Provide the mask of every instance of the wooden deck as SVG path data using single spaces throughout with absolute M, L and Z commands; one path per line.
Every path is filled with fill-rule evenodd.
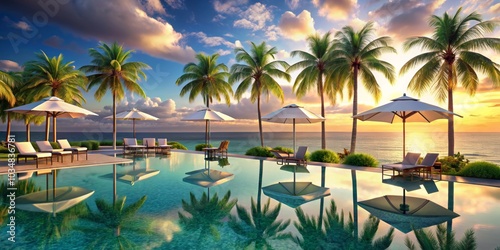
M 45 159 L 39 160 L 38 169 L 36 168 L 35 160 L 28 160 L 25 164 L 24 159 L 20 159 L 18 164 L 14 166 L 16 173 L 20 173 L 25 172 L 36 170 L 51 170 L 56 169 L 75 168 L 95 166 L 103 165 L 118 164 L 122 164 L 133 163 L 132 159 L 119 158 L 102 154 L 88 154 L 88 160 L 85 160 L 85 156 L 81 157 L 80 156 L 80 160 L 76 160 L 76 156 L 72 163 L 70 157 L 65 157 L 64 162 L 57 162 L 54 157 L 52 166 L 50 163 L 50 159 L 46 165 Z M 5 162 L 1 162 L 0 169 L 0 175 L 7 174 L 9 169 L 7 161 L 3 161 Z

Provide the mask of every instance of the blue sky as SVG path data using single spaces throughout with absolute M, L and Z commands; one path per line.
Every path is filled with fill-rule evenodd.
M 498 0 L 451 1 L 439 0 L 397 0 L 391 1 L 369 0 L 287 0 L 283 1 L 215 0 L 90 0 L 84 1 L 58 0 L 34 1 L 28 0 L 0 0 L 0 16 L 2 23 L 0 34 L 0 69 L 10 71 L 22 70 L 22 65 L 42 49 L 51 57 L 62 53 L 67 61 L 73 61 L 76 68 L 89 63 L 88 49 L 97 47 L 100 42 L 111 43 L 116 41 L 129 49 L 135 50 L 131 60 L 145 62 L 152 67 L 147 72 L 148 80 L 140 82 L 149 98 L 143 99 L 130 95 L 119 105 L 118 112 L 135 107 L 158 117 L 159 121 L 137 123 L 138 131 L 199 131 L 202 125 L 194 122 L 181 122 L 179 118 L 203 105 L 201 98 L 190 104 L 186 98 L 178 97 L 181 87 L 175 85 L 175 81 L 182 73 L 184 64 L 194 61 L 195 53 L 220 54 L 220 62 L 230 66 L 234 63 L 234 47 L 241 46 L 248 48 L 249 41 L 257 43 L 264 41 L 278 49 L 278 59 L 292 63 L 297 60 L 288 56 L 292 50 L 307 50 L 305 39 L 309 34 L 330 32 L 334 33 L 346 25 L 361 27 L 368 21 L 374 21 L 378 36 L 390 36 L 399 54 L 383 56 L 397 68 L 418 51 L 403 52 L 400 46 L 407 37 L 419 35 L 429 35 L 430 29 L 427 20 L 432 14 L 441 15 L 446 11 L 453 13 L 462 5 L 464 14 L 476 10 L 486 20 L 500 17 L 500 4 Z M 481 110 L 482 118 L 499 121 L 487 130 L 498 131 L 500 120 L 497 107 L 500 99 L 498 89 L 492 89 L 487 79 L 481 79 L 486 82 L 475 97 L 457 94 L 455 111 L 465 116 Z M 214 131 L 256 131 L 256 105 L 245 98 L 239 102 L 234 99 L 230 107 L 216 103 L 212 107 L 235 117 L 238 121 L 214 126 Z M 58 131 L 72 131 L 82 128 L 97 127 L 105 131 L 110 130 L 110 122 L 101 118 L 110 114 L 111 99 L 109 95 L 100 102 L 93 99 L 94 89 L 85 94 L 87 101 L 83 106 L 100 114 L 99 118 L 59 121 Z M 407 92 L 406 87 L 411 74 L 400 77 L 394 85 L 390 85 L 384 78 L 377 78 L 383 90 L 381 101 L 377 103 L 364 90 L 360 90 L 360 111 L 382 104 Z M 312 92 L 299 101 L 291 91 L 291 83 L 283 82 L 282 86 L 287 97 L 284 103 L 272 99 L 262 105 L 262 111 L 264 115 L 289 103 L 297 103 L 319 114 L 319 98 Z M 351 103 L 346 99 L 327 107 L 328 131 L 350 131 Z M 457 131 L 468 131 L 480 124 L 475 116 L 475 122 L 457 121 Z M 385 130 L 386 125 L 373 123 L 369 126 L 358 126 L 361 131 Z M 420 96 L 423 100 L 445 107 L 444 103 L 435 102 L 433 93 Z M 130 122 L 119 122 L 119 132 L 130 128 Z M 289 131 L 289 127 L 272 125 L 272 129 Z M 319 126 L 313 125 L 302 130 L 317 130 Z M 497 29 L 491 36 L 498 37 L 500 33 Z M 493 54 L 491 58 L 498 62 L 499 56 Z M 23 126 L 19 124 L 14 127 L 21 130 Z M 392 126 L 397 131 L 400 126 Z

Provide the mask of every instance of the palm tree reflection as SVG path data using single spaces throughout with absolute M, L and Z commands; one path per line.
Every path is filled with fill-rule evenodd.
M 448 231 L 444 224 L 439 224 L 436 228 L 435 235 L 430 230 L 420 229 L 415 229 L 414 232 L 417 239 L 419 245 L 422 250 L 441 249 L 469 250 L 477 249 L 476 239 L 474 233 L 472 229 L 465 231 L 463 238 L 459 241 L 455 239 L 455 233 L 452 231 Z M 410 249 L 417 249 L 415 244 L 407 236 L 405 239 L 405 245 Z

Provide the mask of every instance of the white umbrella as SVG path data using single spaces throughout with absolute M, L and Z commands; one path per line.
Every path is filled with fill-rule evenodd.
M 210 129 L 210 121 L 232 121 L 235 119 L 234 118 L 223 113 L 216 111 L 209 109 L 211 108 L 206 108 L 197 111 L 186 116 L 182 119 L 180 120 L 185 121 L 206 121 L 206 131 L 205 142 L 208 146 L 210 139 L 210 135 L 209 137 Z
M 409 97 L 404 94 L 403 96 L 392 100 L 392 102 L 386 104 L 353 116 L 353 118 L 359 119 L 363 121 L 376 121 L 392 123 L 396 117 L 401 118 L 403 123 L 403 158 L 405 154 L 405 122 L 431 122 L 438 119 L 448 119 L 450 115 L 462 116 L 444 109 L 437 106 L 422 102 L 415 98 Z
M 52 96 L 43 99 L 32 103 L 8 109 L 5 111 L 40 116 L 49 116 L 54 117 L 53 132 L 53 137 L 54 143 L 56 140 L 56 118 L 80 118 L 89 115 L 93 115 L 97 116 L 98 115 L 90 111 L 74 105 L 67 103 L 58 97 Z
M 265 121 L 277 123 L 284 123 L 293 124 L 293 147 L 294 153 L 296 150 L 295 145 L 296 141 L 295 136 L 295 125 L 296 123 L 300 124 L 321 122 L 326 119 L 321 116 L 317 115 L 307 110 L 306 109 L 295 104 L 291 104 L 273 112 L 262 117 Z
M 116 119 L 123 120 L 132 120 L 133 122 L 133 132 L 134 138 L 136 137 L 135 126 L 135 121 L 138 120 L 156 120 L 160 119 L 156 117 L 140 111 L 134 108 L 133 110 L 121 112 L 117 114 L 116 115 Z M 105 119 L 113 119 L 113 115 L 105 117 Z

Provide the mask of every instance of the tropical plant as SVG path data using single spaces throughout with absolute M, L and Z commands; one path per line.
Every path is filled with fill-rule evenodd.
M 190 193 L 190 201 L 189 203 L 183 199 L 182 202 L 182 206 L 185 212 L 191 216 L 188 216 L 182 212 L 178 212 L 180 223 L 191 235 L 195 233 L 199 234 L 200 241 L 208 232 L 217 240 L 220 239 L 220 234 L 217 228 L 222 224 L 222 220 L 228 216 L 231 210 L 237 202 L 237 199 L 230 199 L 231 193 L 229 190 L 222 199 L 219 199 L 217 193 L 210 197 L 204 191 L 199 201 L 193 193 Z
M 338 155 L 337 153 L 330 150 L 322 149 L 323 150 L 318 150 L 313 152 L 310 156 L 310 160 L 313 161 L 318 162 L 335 163 L 339 163 L 340 160 Z
M 443 171 L 450 174 L 454 174 L 458 172 L 466 166 L 469 162 L 469 161 L 464 155 L 459 152 L 451 156 L 446 156 L 442 158 L 439 159 L 439 161 L 442 165 Z
M 233 95 L 232 85 L 225 80 L 229 78 L 228 67 L 222 63 L 218 64 L 217 61 L 220 55 L 216 53 L 210 56 L 200 53 L 196 55 L 199 63 L 188 63 L 184 68 L 184 74 L 179 77 L 176 81 L 176 85 L 187 84 L 181 89 L 180 96 L 182 97 L 189 92 L 189 102 L 193 102 L 198 95 L 201 95 L 208 109 L 215 98 L 219 103 L 223 98 L 225 102 L 229 107 L 231 99 L 232 94 Z M 206 136 L 205 141 L 209 142 L 209 131 L 208 129 L 210 121 L 206 120 L 205 135 Z
M 175 141 L 168 141 L 168 143 L 167 144 L 172 146 L 173 149 L 187 150 L 187 147 L 180 143 Z
M 463 238 L 459 241 L 456 240 L 454 232 L 448 232 L 443 224 L 441 224 L 436 227 L 435 235 L 430 230 L 420 229 L 413 230 L 419 245 L 421 250 L 442 249 L 470 250 L 477 249 L 476 241 L 474 231 L 470 229 L 466 231 Z M 405 244 L 409 250 L 413 250 L 417 249 L 415 244 L 407 236 L 405 239 Z
M 229 78 L 229 83 L 240 82 L 235 93 L 235 98 L 241 100 L 246 91 L 250 88 L 250 100 L 253 104 L 257 100 L 257 108 L 259 131 L 261 147 L 264 147 L 264 143 L 262 126 L 261 103 L 261 96 L 264 95 L 269 99 L 271 94 L 276 95 L 283 103 L 284 99 L 284 94 L 280 85 L 275 78 L 283 78 L 290 82 L 291 77 L 288 73 L 280 69 L 281 67 L 286 70 L 289 66 L 287 62 L 279 60 L 274 60 L 274 55 L 278 52 L 275 47 L 269 48 L 264 41 L 258 45 L 252 42 L 250 54 L 240 46 L 235 49 L 237 63 L 231 67 L 231 74 Z M 238 63 L 243 61 L 243 64 Z
M 289 148 L 281 146 L 277 146 L 271 149 L 274 150 L 284 152 L 289 154 L 293 154 L 294 152 L 295 151 L 291 148 Z
M 308 46 L 311 53 L 298 50 L 290 52 L 292 57 L 298 56 L 303 60 L 294 64 L 289 67 L 288 72 L 296 70 L 301 70 L 294 83 L 293 88 L 298 98 L 303 97 L 311 88 L 316 87 L 317 93 L 320 97 L 321 105 L 321 116 L 325 118 L 324 97 L 325 89 L 324 79 L 326 72 L 326 66 L 331 58 L 329 54 L 333 47 L 330 37 L 331 33 L 327 32 L 321 37 L 317 34 L 311 35 L 307 38 Z M 322 121 L 321 141 L 322 149 L 326 149 L 326 122 Z M 330 95 L 331 102 L 334 102 L 334 95 Z
M 368 154 L 358 153 L 354 153 L 356 154 L 350 154 L 346 157 L 344 159 L 343 164 L 355 166 L 359 166 L 376 167 L 378 166 L 378 161 L 372 156 Z
M 409 89 L 420 94 L 428 90 L 433 91 L 440 102 L 448 99 L 448 110 L 454 112 L 454 104 L 453 93 L 459 85 L 470 95 L 474 95 L 480 83 L 478 72 L 485 74 L 492 80 L 493 85 L 500 86 L 500 74 L 499 65 L 476 50 L 489 49 L 500 53 L 500 39 L 484 37 L 485 32 L 492 32 L 498 26 L 499 22 L 495 20 L 483 21 L 480 14 L 473 12 L 465 17 L 461 15 L 462 7 L 451 17 L 446 11 L 442 17 L 434 15 L 430 18 L 429 24 L 434 30 L 432 37 L 411 37 L 402 45 L 406 51 L 416 47 L 425 52 L 412 58 L 401 67 L 400 74 L 405 74 L 411 69 L 423 64 L 416 72 L 409 83 Z M 454 116 L 450 115 L 448 121 L 448 156 L 454 156 Z M 471 22 L 478 22 L 471 26 Z
M 99 44 L 98 49 L 90 48 L 89 53 L 92 58 L 91 65 L 81 66 L 80 70 L 86 73 L 91 73 L 88 76 L 88 89 L 98 86 L 94 96 L 99 102 L 109 89 L 111 92 L 113 103 L 113 148 L 116 149 L 116 102 L 122 100 L 125 96 L 125 90 L 136 93 L 142 97 L 146 97 L 145 92 L 137 82 L 142 78 L 146 79 L 146 75 L 142 70 L 151 68 L 147 64 L 140 62 L 128 62 L 132 54 L 133 50 L 124 50 L 123 46 L 119 45 L 115 42 L 110 46 L 104 43 Z
M 368 22 L 361 30 L 355 31 L 351 26 L 346 26 L 335 34 L 334 49 L 331 54 L 332 58 L 328 67 L 329 73 L 325 81 L 331 85 L 325 87 L 327 92 L 331 97 L 340 91 L 347 89 L 349 98 L 352 98 L 353 104 L 352 114 L 357 116 L 358 110 L 358 78 L 360 77 L 363 85 L 374 97 L 377 102 L 381 95 L 381 89 L 373 71 L 380 72 L 392 84 L 395 80 L 394 66 L 388 62 L 378 59 L 383 53 L 392 52 L 396 53 L 395 49 L 389 45 L 391 39 L 385 36 L 372 39 L 375 30 L 372 22 Z M 351 154 L 355 152 L 357 136 L 357 119 L 353 118 L 350 150 Z
M 237 205 L 237 215 L 240 221 L 238 221 L 235 216 L 231 216 L 230 226 L 233 230 L 236 233 L 244 238 L 240 246 L 242 248 L 248 248 L 252 243 L 256 244 L 251 249 L 273 249 L 268 240 L 280 240 L 292 238 L 291 233 L 285 233 L 283 232 L 291 222 L 289 220 L 283 221 L 277 220 L 281 207 L 281 202 L 275 208 L 270 208 L 270 201 L 269 197 L 263 207 L 256 203 L 252 196 L 251 201 L 251 214 L 242 206 Z
M 66 102 L 78 105 L 80 106 L 85 100 L 81 91 L 86 91 L 86 79 L 84 75 L 80 70 L 76 70 L 73 65 L 73 61 L 65 63 L 62 53 L 55 57 L 50 58 L 42 51 L 36 54 L 37 60 L 28 61 L 25 65 L 23 73 L 23 76 L 26 80 L 28 90 L 26 95 L 30 101 L 35 101 L 45 97 L 52 96 L 58 97 Z M 46 117 L 46 140 L 48 140 L 49 128 L 49 114 Z M 56 127 L 56 117 L 53 117 L 53 126 Z M 54 142 L 56 137 L 54 133 Z
M 394 228 L 390 228 L 386 234 L 375 240 L 380 220 L 371 215 L 364 224 L 361 234 L 359 238 L 354 234 L 355 226 L 351 215 L 349 212 L 349 221 L 345 221 L 343 212 L 338 213 L 335 202 L 332 200 L 329 207 L 326 212 L 326 217 L 324 220 L 325 230 L 321 228 L 319 220 L 312 217 L 308 217 L 301 208 L 296 208 L 296 214 L 299 222 L 293 223 L 303 238 L 295 237 L 295 242 L 305 249 L 386 249 L 391 246 L 394 235 Z
M 266 157 L 273 157 L 273 155 L 271 152 L 272 149 L 269 147 L 265 147 L 257 146 L 247 150 L 245 153 L 245 155 L 253 156 Z
M 91 222 L 105 226 L 100 228 L 100 230 L 96 230 L 95 227 L 90 228 L 86 228 L 87 225 L 93 225 L 91 224 L 86 224 L 79 229 L 93 236 L 93 241 L 90 245 L 91 248 L 99 246 L 100 247 L 108 249 L 130 249 L 135 247 L 134 242 L 122 235 L 122 230 L 126 229 L 132 232 L 137 232 L 142 234 L 146 234 L 150 233 L 148 224 L 143 219 L 139 219 L 136 215 L 137 211 L 142 207 L 148 196 L 143 196 L 137 201 L 125 207 L 126 197 L 118 198 L 115 203 L 109 203 L 103 199 L 96 199 L 95 203 L 97 207 L 97 211 L 92 211 L 88 206 L 89 214 L 83 218 Z
M 11 88 L 15 84 L 12 82 L 14 82 L 10 75 L 6 72 L 0 70 L 0 100 L 6 100 L 10 105 L 14 105 L 15 101 L 15 98 L 14 93 Z
M 463 176 L 481 178 L 496 179 L 500 179 L 500 167 L 497 165 L 493 163 L 482 161 L 477 161 L 479 162 L 474 162 L 467 165 L 459 172 L 458 171 L 458 175 Z

